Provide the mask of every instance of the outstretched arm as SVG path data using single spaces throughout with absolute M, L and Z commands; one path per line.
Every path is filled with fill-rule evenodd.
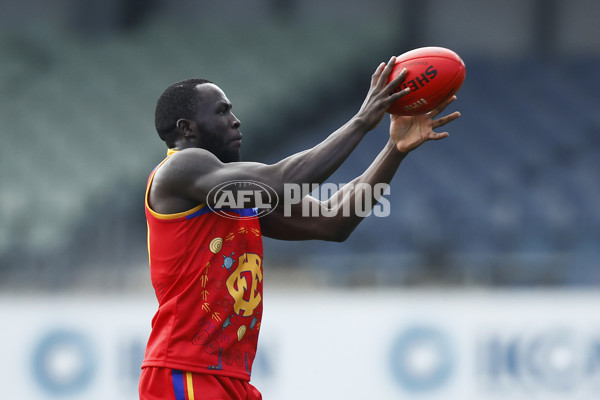
M 311 196 L 304 196 L 301 201 L 291 205 L 282 205 L 276 210 L 261 219 L 261 229 L 265 236 L 285 240 L 302 240 L 317 239 L 333 241 L 344 241 L 378 202 L 402 161 L 408 153 L 427 141 L 443 139 L 448 136 L 447 132 L 437 133 L 432 130 L 443 126 L 459 117 L 461 113 L 455 112 L 442 118 L 433 119 L 457 98 L 452 97 L 428 114 L 409 117 L 390 115 L 390 139 L 366 171 L 338 191 L 326 201 L 320 201 Z M 362 205 L 357 209 L 356 204 Z
M 257 181 L 270 187 L 281 197 L 284 192 L 284 184 L 289 183 L 322 182 L 336 170 L 356 147 L 366 133 L 378 125 L 390 104 L 407 93 L 407 89 L 394 94 L 395 89 L 407 75 L 405 71 L 388 84 L 388 79 L 395 63 L 395 56 L 387 64 L 381 63 L 372 76 L 369 91 L 358 113 L 346 124 L 334 132 L 325 140 L 312 148 L 293 155 L 271 165 L 248 162 L 221 163 L 212 153 L 200 148 L 189 148 L 176 153 L 162 166 L 155 176 L 151 196 L 156 193 L 159 198 L 169 196 L 184 199 L 191 204 L 206 203 L 209 191 L 223 182 L 234 181 Z M 254 206 L 249 198 L 244 207 Z

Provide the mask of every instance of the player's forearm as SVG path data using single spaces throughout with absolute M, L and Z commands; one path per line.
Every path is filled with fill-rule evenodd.
M 341 189 L 326 202 L 327 209 L 335 210 L 335 217 L 328 221 L 334 238 L 338 241 L 345 240 L 358 225 L 376 205 L 383 195 L 406 154 L 399 152 L 393 143 L 389 141 L 366 171 Z
M 354 201 L 356 193 L 354 189 L 363 185 L 367 185 L 373 188 L 376 184 L 389 184 L 393 178 L 402 161 L 407 154 L 399 152 L 393 142 L 389 140 L 381 151 L 365 172 L 347 184 L 345 190 L 343 189 L 334 194 L 328 201 L 329 206 L 338 205 L 347 206 L 347 203 Z M 375 191 L 373 191 L 373 199 L 378 200 Z
M 379 183 L 385 183 L 389 185 L 401 163 L 407 154 L 399 151 L 398 150 L 392 140 L 388 140 L 388 141 L 375 160 L 371 164 L 364 173 L 355 180 L 356 183 L 364 183 L 372 185 Z
M 309 183 L 313 183 L 320 184 L 339 168 L 360 142 L 368 131 L 368 125 L 359 118 L 354 118 L 333 133 L 325 140 L 314 147 L 286 158 L 272 166 L 280 171 L 280 176 L 283 183 L 292 183 L 296 184 Z

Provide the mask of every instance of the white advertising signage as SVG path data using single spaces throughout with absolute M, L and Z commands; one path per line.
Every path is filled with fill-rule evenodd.
M 265 310 L 252 381 L 263 394 L 264 400 L 329 399 L 421 399 L 425 400 L 556 399 L 594 400 L 600 398 L 600 316 L 594 311 L 600 309 L 600 292 L 535 291 L 481 292 L 395 290 L 383 292 L 375 291 L 274 291 L 265 293 Z M 3 323 L 1 342 L 3 397 L 19 400 L 74 399 L 136 399 L 139 369 L 156 303 L 152 298 L 70 296 L 66 297 L 0 297 L 0 313 Z

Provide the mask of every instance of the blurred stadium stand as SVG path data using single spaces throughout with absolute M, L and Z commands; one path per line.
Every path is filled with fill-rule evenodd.
M 115 289 L 147 287 L 143 195 L 147 174 L 165 153 L 152 125 L 155 100 L 169 83 L 194 76 L 209 78 L 226 90 L 245 133 L 244 158 L 268 162 L 313 145 L 357 111 L 377 63 L 412 47 L 433 44 L 451 47 L 464 56 L 468 75 L 455 106 L 464 116 L 450 127 L 452 136 L 441 143 L 428 143 L 405 160 L 391 187 L 391 217 L 368 217 L 345 244 L 265 242 L 267 262 L 286 277 L 302 268 L 304 278 L 315 284 L 347 285 L 460 284 L 505 285 L 578 285 L 599 283 L 600 227 L 600 74 L 600 34 L 589 14 L 599 15 L 600 7 L 592 1 L 547 2 L 544 17 L 556 22 L 553 37 L 546 37 L 537 13 L 540 2 L 531 0 L 488 3 L 462 0 L 449 9 L 437 1 L 418 2 L 425 11 L 416 24 L 417 3 L 380 0 L 366 4 L 330 2 L 262 1 L 250 6 L 237 1 L 228 16 L 222 16 L 216 3 L 152 1 L 144 14 L 136 15 L 137 2 L 90 2 L 90 8 L 75 7 L 65 0 L 51 10 L 43 2 L 30 0 L 7 7 L 0 43 L 0 119 L 2 123 L 0 215 L 0 281 L 3 287 L 59 289 L 96 286 Z M 345 183 L 363 170 L 386 140 L 385 122 L 328 182 Z M 33 24 L 24 26 L 14 21 L 23 7 L 29 7 Z

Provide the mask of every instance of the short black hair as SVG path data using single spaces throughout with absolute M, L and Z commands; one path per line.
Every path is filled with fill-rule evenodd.
M 192 78 L 172 84 L 162 94 L 157 101 L 155 112 L 155 126 L 158 133 L 159 137 L 169 145 L 169 137 L 171 133 L 175 131 L 177 121 L 182 118 L 192 120 L 196 111 L 199 98 L 198 93 L 195 89 L 198 84 L 213 83 L 207 79 Z

